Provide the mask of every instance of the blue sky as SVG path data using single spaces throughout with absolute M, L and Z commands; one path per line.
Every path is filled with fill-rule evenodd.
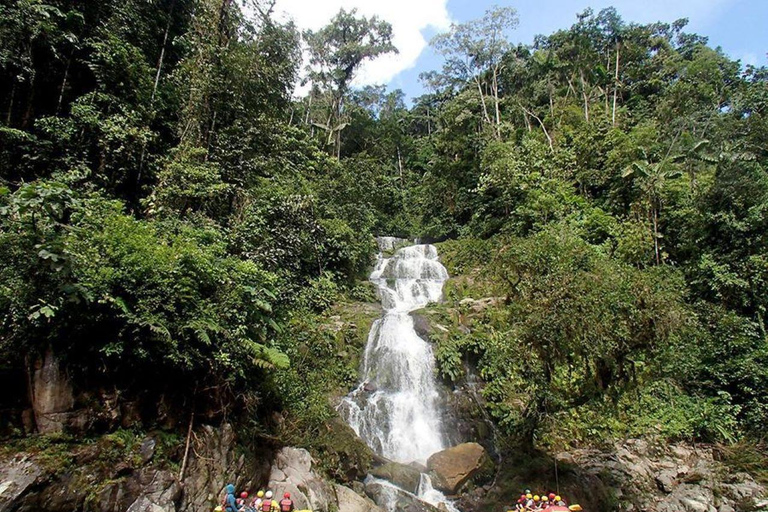
M 520 20 L 519 27 L 510 34 L 514 41 L 530 44 L 536 34 L 548 34 L 558 29 L 568 27 L 575 22 L 577 13 L 588 7 L 598 10 L 611 5 L 615 7 L 626 21 L 643 22 L 661 21 L 670 22 L 682 17 L 689 18 L 688 30 L 708 37 L 711 45 L 721 46 L 727 54 L 746 63 L 761 65 L 768 64 L 766 57 L 768 50 L 768 0 L 615 0 L 611 1 L 587 0 L 546 0 L 509 2 L 488 0 L 447 0 L 447 10 L 452 20 L 460 22 L 481 17 L 485 10 L 494 5 L 511 5 L 517 9 Z M 401 88 L 410 99 L 425 92 L 417 79 L 420 72 L 440 68 L 441 60 L 428 47 L 423 50 L 412 68 L 400 72 L 393 77 L 389 83 L 390 88 Z M 421 32 L 427 40 L 437 31 L 429 27 Z

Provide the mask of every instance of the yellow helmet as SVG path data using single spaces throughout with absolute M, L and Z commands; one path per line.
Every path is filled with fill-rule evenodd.
M 537 502 L 540 501 L 540 497 L 538 495 L 534 495 L 533 499 Z
M 264 496 L 264 491 L 260 490 L 259 492 L 258 490 L 257 497 L 259 498 L 263 498 Z
M 529 493 L 527 495 L 526 493 L 526 498 L 528 499 L 532 499 L 533 497 L 533 495 Z
M 548 497 L 545 495 L 544 494 L 541 498 L 542 501 L 544 502 L 548 501 Z
M 556 496 L 555 499 L 555 501 L 561 501 L 561 497 L 560 496 Z
M 223 509 L 220 505 L 214 508 L 214 512 L 222 512 L 223 510 Z

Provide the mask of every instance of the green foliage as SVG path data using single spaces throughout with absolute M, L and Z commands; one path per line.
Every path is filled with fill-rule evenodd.
M 190 227 L 180 222 L 162 223 L 139 221 L 121 213 L 119 204 L 94 197 L 79 197 L 61 184 L 44 182 L 26 185 L 13 194 L 4 210 L 0 273 L 4 276 L 2 292 L 4 353 L 41 350 L 49 343 L 75 357 L 89 359 L 94 370 L 100 362 L 124 369 L 153 364 L 167 371 L 205 375 L 223 380 L 248 381 L 251 365 L 284 367 L 287 363 L 284 355 L 270 347 L 272 337 L 279 328 L 273 308 L 277 278 L 252 263 L 228 257 L 225 243 L 216 231 Z
M 389 24 L 342 10 L 326 27 L 303 34 L 310 56 L 311 92 L 299 101 L 291 98 L 302 57 L 297 27 L 272 19 L 270 5 L 207 0 L 46 2 L 22 0 L 0 6 L 0 348 L 8 366 L 52 346 L 71 366 L 115 382 L 139 369 L 163 376 L 157 382 L 187 396 L 198 382 L 218 401 L 222 390 L 255 406 L 257 419 L 279 409 L 283 439 L 314 447 L 340 463 L 328 425 L 335 414 L 327 396 L 343 394 L 356 382 L 357 358 L 374 311 L 337 308 L 349 298 L 372 302 L 371 288 L 356 284 L 372 264 L 373 234 L 457 239 L 441 243 L 440 252 L 454 280 L 445 285 L 446 305 L 428 310 L 449 332 L 435 332 L 437 365 L 446 381 L 461 381 L 468 366 L 478 368 L 489 412 L 504 432 L 557 446 L 651 431 L 659 437 L 728 442 L 763 433 L 768 416 L 766 335 L 768 162 L 768 72 L 731 60 L 702 37 L 684 32 L 686 22 L 640 24 L 623 21 L 614 9 L 580 12 L 573 26 L 515 47 L 506 36 L 518 23 L 513 8 L 496 8 L 435 38 L 433 45 L 446 59 L 442 72 L 424 74 L 430 91 L 408 109 L 403 93 L 379 87 L 351 88 L 361 64 L 394 51 Z M 119 451 L 134 445 L 130 433 L 103 441 Z

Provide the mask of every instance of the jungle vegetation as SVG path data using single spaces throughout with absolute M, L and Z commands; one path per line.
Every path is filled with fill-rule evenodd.
M 87 377 L 139 386 L 138 370 L 161 376 L 158 386 L 222 405 L 225 411 L 284 411 L 306 426 L 333 417 L 326 392 L 354 384 L 357 370 L 317 328 L 317 317 L 336 303 L 366 298 L 363 280 L 375 254 L 374 234 L 441 239 L 451 273 L 475 274 L 485 294 L 501 298 L 492 315 L 469 334 L 444 339 L 437 348 L 441 372 L 448 381 L 461 378 L 469 360 L 485 382 L 486 405 L 504 433 L 534 437 L 547 416 L 569 417 L 570 439 L 589 438 L 588 427 L 629 435 L 657 428 L 657 435 L 724 442 L 763 437 L 768 419 L 768 166 L 768 70 L 741 64 L 686 29 L 686 22 L 639 24 L 622 19 L 615 9 L 579 12 L 572 26 L 522 45 L 511 43 L 518 18 L 513 8 L 497 8 L 432 40 L 445 66 L 422 76 L 430 91 L 407 105 L 403 92 L 379 86 L 354 87 L 355 74 L 363 63 L 394 51 L 389 23 L 342 9 L 323 30 L 303 32 L 274 15 L 274 3 L 263 0 L 14 0 L 0 4 L 0 348 L 4 367 L 20 367 L 50 346 Z M 292 96 L 298 79 L 310 84 L 307 96 Z

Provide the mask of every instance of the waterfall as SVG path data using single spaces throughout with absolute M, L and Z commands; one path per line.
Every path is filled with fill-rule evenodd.
M 397 249 L 391 257 L 384 257 L 384 251 L 391 252 L 398 246 L 398 240 L 387 237 L 378 240 L 380 252 L 370 279 L 376 286 L 385 313 L 371 327 L 364 355 L 362 370 L 362 384 L 343 400 L 340 410 L 356 433 L 373 449 L 382 456 L 397 462 L 425 464 L 429 456 L 445 448 L 446 443 L 442 425 L 432 346 L 417 335 L 410 312 L 440 299 L 444 282 L 448 279 L 447 271 L 439 261 L 436 248 L 431 245 L 411 245 Z M 423 475 L 418 498 L 435 505 L 443 503 L 451 510 L 457 510 L 440 492 L 433 489 L 427 475 Z

